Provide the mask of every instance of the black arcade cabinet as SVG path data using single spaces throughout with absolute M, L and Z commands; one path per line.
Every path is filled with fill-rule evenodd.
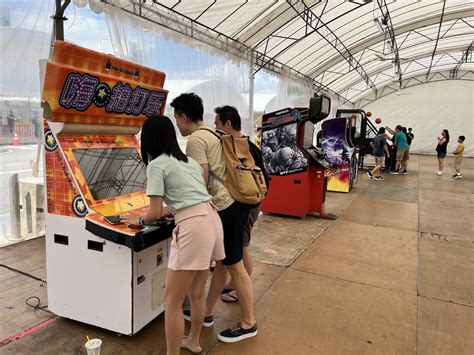
M 358 158 L 359 167 L 362 168 L 364 164 L 364 155 L 372 155 L 372 148 L 370 143 L 378 133 L 377 127 L 370 121 L 371 113 L 360 109 L 339 109 L 336 113 L 336 117 L 347 118 L 351 120 L 351 132 L 350 139 L 354 146 L 358 149 L 359 159 Z

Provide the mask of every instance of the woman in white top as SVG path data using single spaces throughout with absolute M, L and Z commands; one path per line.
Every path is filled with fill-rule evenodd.
M 208 194 L 204 181 L 203 172 L 200 165 L 182 152 L 178 144 L 174 127 L 168 117 L 156 116 L 147 120 L 142 128 L 141 141 L 142 158 L 147 167 L 147 186 L 146 193 L 150 198 L 150 207 L 147 213 L 138 219 L 128 215 L 129 223 L 147 224 L 171 212 L 174 215 L 176 226 L 173 232 L 169 255 L 165 294 L 165 326 L 167 345 L 167 355 L 178 354 L 181 346 L 193 352 L 197 353 L 202 351 L 199 340 L 206 309 L 204 289 L 211 260 L 220 260 L 224 258 L 223 232 L 220 219 L 215 209 L 210 203 L 212 196 Z M 182 305 L 186 294 L 189 295 L 192 315 L 193 333 L 184 338 L 184 323 Z M 168 206 L 163 208 L 163 202 Z

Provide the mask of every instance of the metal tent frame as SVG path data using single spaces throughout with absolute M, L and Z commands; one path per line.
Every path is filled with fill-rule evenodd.
M 344 103 L 353 103 L 368 98 L 378 98 L 395 85 L 399 89 L 405 88 L 410 79 L 425 75 L 424 83 L 432 81 L 440 73 L 450 79 L 472 80 L 474 65 L 472 59 L 472 39 L 474 35 L 474 2 L 467 0 L 461 1 L 413 2 L 403 2 L 392 0 L 355 0 L 343 2 L 314 0 L 100 0 L 107 4 L 223 51 L 249 61 L 252 67 L 250 88 L 253 87 L 253 76 L 262 68 L 279 74 L 282 67 L 287 67 L 292 78 L 310 83 L 315 90 L 331 94 Z

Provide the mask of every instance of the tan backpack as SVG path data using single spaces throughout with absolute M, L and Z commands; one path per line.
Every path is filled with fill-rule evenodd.
M 226 163 L 226 180 L 224 181 L 221 177 L 217 176 L 211 172 L 211 175 L 223 184 L 228 190 L 232 198 L 236 201 L 246 204 L 256 205 L 262 202 L 267 192 L 267 188 L 262 170 L 256 165 L 249 148 L 249 144 L 246 137 L 238 138 L 229 135 L 217 133 L 209 129 L 202 128 L 216 136 L 222 143 L 223 152 Z

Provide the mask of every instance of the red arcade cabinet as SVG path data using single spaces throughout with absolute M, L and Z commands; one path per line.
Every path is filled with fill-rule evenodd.
M 270 185 L 269 192 L 261 206 L 261 211 L 291 216 L 304 217 L 309 213 L 317 213 L 321 216 L 325 216 L 324 207 L 327 181 L 325 174 L 328 164 L 322 155 L 320 149 L 313 145 L 314 130 L 315 124 L 328 116 L 330 108 L 330 99 L 325 96 L 310 98 L 310 108 L 288 108 L 264 115 L 262 121 L 262 153 L 265 167 L 270 179 Z

